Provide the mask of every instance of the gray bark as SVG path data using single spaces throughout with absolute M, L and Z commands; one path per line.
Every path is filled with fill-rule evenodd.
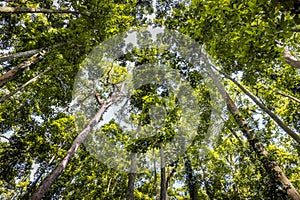
M 22 73 L 23 70 L 36 63 L 43 58 L 47 51 L 43 50 L 42 51 L 34 55 L 27 60 L 23 62 L 16 67 L 10 70 L 6 73 L 1 76 L 0 79 L 0 88 L 4 86 L 5 84 L 14 79 L 21 73 Z
M 40 8 L 28 8 L 22 7 L 24 8 L 8 7 L 0 7 L 0 13 L 65 13 L 76 14 L 80 13 L 78 11 L 62 10 L 56 10 Z

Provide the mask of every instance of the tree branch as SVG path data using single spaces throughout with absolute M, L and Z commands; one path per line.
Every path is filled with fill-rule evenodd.
M 24 7 L 20 8 L 12 7 L 0 7 L 0 13 L 64 13 L 79 14 L 79 12 L 78 11 L 62 10 L 56 10 L 40 8 L 30 8 Z
M 287 63 L 293 67 L 298 68 L 296 69 L 300 69 L 300 60 L 299 60 L 291 54 L 289 50 L 286 48 L 285 48 L 283 57 L 285 58 Z
M 28 85 L 33 82 L 34 82 L 40 78 L 43 77 L 44 74 L 51 70 L 51 68 L 47 69 L 45 71 L 38 75 L 33 78 L 18 88 L 12 92 L 5 96 L 1 98 L 0 99 L 0 103 L 1 103 L 6 100 L 13 96 L 15 94 L 20 91 Z
M 299 134 L 295 132 L 292 130 L 270 110 L 266 107 L 253 95 L 244 87 L 235 80 L 228 75 L 218 70 L 217 68 L 213 67 L 214 69 L 223 75 L 228 79 L 230 80 L 247 95 L 251 99 L 265 112 L 286 132 L 289 135 L 299 144 L 300 144 L 300 139 Z
M 0 135 L 0 137 L 1 137 L 9 141 L 10 142 L 11 141 L 10 138 L 7 137 L 3 135 Z

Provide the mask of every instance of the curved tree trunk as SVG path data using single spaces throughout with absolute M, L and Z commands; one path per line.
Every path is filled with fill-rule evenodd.
M 65 13 L 76 14 L 80 13 L 78 11 L 62 10 L 56 10 L 40 8 L 28 8 L 22 7 L 24 8 L 10 7 L 0 7 L 0 13 L 13 13 L 17 14 L 20 13 Z
M 67 165 L 87 136 L 92 129 L 101 118 L 106 110 L 114 103 L 119 100 L 121 96 L 118 96 L 118 97 L 114 99 L 110 99 L 105 102 L 104 103 L 100 109 L 96 114 L 94 117 L 86 127 L 76 138 L 73 143 L 71 147 L 64 158 L 51 174 L 45 179 L 34 193 L 31 198 L 31 200 L 40 200 L 49 189 L 51 186 L 55 181 L 61 174 L 66 167 Z
M 271 178 L 276 181 L 280 181 L 287 194 L 291 199 L 296 200 L 300 200 L 300 196 L 288 178 L 287 178 L 282 170 L 275 161 L 271 160 L 269 154 L 263 145 L 259 141 L 255 136 L 255 135 L 249 126 L 247 122 L 243 117 L 241 113 L 233 101 L 230 97 L 221 83 L 214 73 L 211 68 L 207 67 L 212 78 L 214 83 L 223 97 L 227 105 L 230 112 L 233 116 L 236 122 L 239 126 L 244 135 L 247 139 L 250 145 L 255 152 L 262 163 L 264 168 Z

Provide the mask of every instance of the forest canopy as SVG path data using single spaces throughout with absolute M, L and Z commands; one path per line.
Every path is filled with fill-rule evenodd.
M 18 0 L 0 2 L 0 199 L 142 199 L 180 200 L 221 199 L 287 199 L 300 200 L 300 50 L 300 5 L 298 1 L 268 0 L 249 0 L 245 1 L 227 0 L 88 0 Z

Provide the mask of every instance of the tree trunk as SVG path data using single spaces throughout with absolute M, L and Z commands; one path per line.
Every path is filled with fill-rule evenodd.
M 28 8 L 22 7 L 24 8 L 8 7 L 0 7 L 0 13 L 17 13 L 15 14 L 22 13 L 66 13 L 75 14 L 79 14 L 79 12 L 78 11 L 62 10 L 56 10 L 40 8 Z
M 156 164 L 156 160 L 154 151 L 153 149 L 154 163 L 154 182 L 155 192 L 155 196 L 157 200 L 159 199 L 158 187 L 157 180 L 157 173 Z
M 160 200 L 165 200 L 167 199 L 167 195 L 166 180 L 165 162 L 164 152 L 164 149 L 163 146 L 160 150 L 161 160 L 161 185 L 160 196 Z
M 0 57 L 0 63 L 7 61 L 9 61 L 13 60 L 17 58 L 26 57 L 28 57 L 43 51 L 44 50 L 49 49 L 49 47 L 42 47 L 44 48 L 35 49 L 22 52 L 15 53 L 11 54 L 7 54 L 4 56 Z M 51 48 L 53 48 L 61 46 L 65 44 L 66 44 L 66 42 L 62 42 L 51 46 Z
M 116 97 L 118 98 L 113 99 L 111 98 L 106 101 L 99 110 L 94 117 L 86 127 L 76 138 L 73 143 L 71 147 L 64 158 L 51 174 L 46 178 L 32 196 L 30 200 L 40 200 L 48 190 L 55 181 L 61 174 L 66 167 L 68 163 L 69 163 L 71 159 L 85 139 L 91 130 L 101 118 L 106 110 L 114 103 L 120 99 L 120 96 Z
M 36 63 L 43 58 L 47 51 L 43 50 L 42 51 L 36 54 L 31 57 L 26 61 L 22 63 L 13 69 L 4 74 L 0 77 L 0 88 L 2 87 L 8 82 L 16 78 L 23 70 Z
M 288 178 L 287 178 L 282 170 L 275 161 L 272 161 L 269 156 L 269 154 L 265 148 L 258 140 L 246 121 L 233 101 L 227 93 L 225 89 L 214 73 L 211 68 L 208 68 L 210 74 L 212 78 L 214 83 L 222 95 L 227 105 L 230 112 L 233 116 L 236 122 L 239 126 L 244 135 L 247 139 L 250 145 L 255 152 L 262 163 L 264 168 L 268 174 L 273 180 L 277 181 L 277 180 L 281 182 L 283 187 L 287 193 L 290 198 L 294 200 L 300 200 L 300 196 Z
M 126 196 L 126 200 L 134 200 L 134 186 L 136 175 L 136 153 L 132 153 L 131 156 L 131 163 L 129 175 L 127 190 Z
M 47 69 L 43 72 L 30 80 L 15 90 L 7 95 L 1 98 L 0 99 L 0 103 L 1 103 L 6 100 L 8 99 L 15 94 L 23 89 L 28 85 L 33 82 L 34 82 L 42 77 L 43 77 L 44 74 L 51 70 L 51 68 Z
M 229 79 L 236 85 L 249 97 L 265 112 L 285 131 L 288 134 L 299 144 L 300 144 L 300 139 L 299 135 L 292 130 L 283 123 L 272 111 L 267 108 L 253 95 L 245 88 L 234 79 L 232 78 L 228 75 L 224 73 L 223 73 L 216 69 L 218 71 L 224 75 L 225 77 Z
M 171 177 L 175 174 L 177 166 L 178 166 L 179 159 L 176 160 L 178 161 L 175 161 L 173 168 L 169 174 L 168 175 L 166 179 L 166 191 L 168 189 L 170 182 Z
M 0 58 L 0 63 L 7 61 L 9 61 L 13 60 L 17 58 L 24 57 L 28 57 L 33 55 L 43 50 L 43 48 L 39 48 L 41 49 L 36 49 L 23 52 L 16 53 L 1 57 Z
M 186 176 L 188 189 L 190 197 L 190 200 L 199 200 L 198 193 L 198 188 L 195 177 L 193 171 L 193 167 L 192 169 L 191 163 L 188 157 L 186 156 L 185 155 L 184 162 L 185 168 L 185 172 Z
M 132 154 L 131 152 L 131 163 L 129 175 L 128 184 L 126 195 L 126 200 L 134 200 L 134 187 L 136 175 L 136 163 L 137 153 L 133 152 Z M 137 138 L 141 128 L 141 122 L 140 120 L 136 131 L 134 138 Z

